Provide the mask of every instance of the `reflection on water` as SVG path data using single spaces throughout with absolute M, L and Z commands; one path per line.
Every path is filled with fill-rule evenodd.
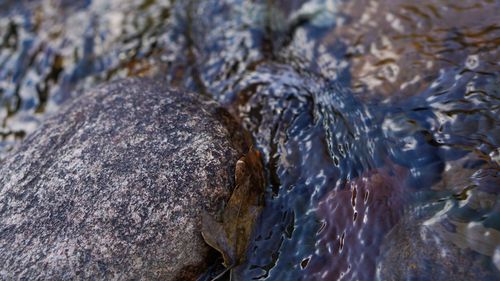
M 37 127 L 44 115 L 56 111 L 59 105 L 76 93 L 100 82 L 129 75 L 142 75 L 161 67 L 160 50 L 158 42 L 160 36 L 169 36 L 164 31 L 169 24 L 170 12 L 170 1 L 147 2 L 137 1 L 73 1 L 60 0 L 56 1 L 1 1 L 0 19 L 0 119 L 2 123 L 0 147 L 3 153 L 26 135 Z
M 474 1 L 428 0 L 416 2 L 405 0 L 330 0 L 258 1 L 236 0 L 172 1 L 51 1 L 0 1 L 0 87 L 1 149 L 3 154 L 35 128 L 43 117 L 54 112 L 62 103 L 97 83 L 124 76 L 157 75 L 171 83 L 218 99 L 253 134 L 256 146 L 263 152 L 268 182 L 267 203 L 248 254 L 248 261 L 236 270 L 241 280 L 497 280 L 500 275 L 500 118 L 500 47 L 499 2 L 492 0 Z
M 341 26 L 327 38 L 324 42 L 334 42 L 335 38 L 340 37 L 348 44 L 352 65 L 352 72 L 354 79 L 353 87 L 360 95 L 376 93 L 384 97 L 413 95 L 427 89 L 428 85 L 437 78 L 441 69 L 462 66 L 467 57 L 468 67 L 484 74 L 491 73 L 499 70 L 498 66 L 499 48 L 498 1 L 477 1 L 425 0 L 416 2 L 404 0 L 354 0 L 345 2 L 341 9 L 346 12 L 345 24 Z

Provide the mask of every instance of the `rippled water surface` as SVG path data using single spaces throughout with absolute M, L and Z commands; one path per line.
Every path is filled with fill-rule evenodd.
M 55 113 L 63 103 L 98 83 L 126 76 L 155 75 L 177 87 L 183 87 L 217 99 L 253 134 L 256 146 L 263 152 L 268 184 L 265 209 L 248 253 L 248 262 L 237 269 L 237 275 L 244 280 L 500 280 L 500 0 L 426 0 L 420 1 L 398 0 L 292 0 L 117 1 L 66 0 L 0 1 L 0 154 L 4 155 L 36 127 L 45 116 Z

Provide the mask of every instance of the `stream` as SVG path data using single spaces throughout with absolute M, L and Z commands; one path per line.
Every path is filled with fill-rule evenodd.
M 180 87 L 214 98 L 239 120 L 253 136 L 255 147 L 262 152 L 267 182 L 265 208 L 256 228 L 246 262 L 235 270 L 241 280 L 500 280 L 500 0 L 423 0 L 418 2 L 407 0 L 201 0 L 197 1 L 153 0 L 130 1 L 64 0 L 0 0 L 0 159 L 38 126 L 45 117 L 56 112 L 64 102 L 103 82 L 130 76 L 156 76 Z M 219 259 L 199 280 L 208 280 L 218 268 Z

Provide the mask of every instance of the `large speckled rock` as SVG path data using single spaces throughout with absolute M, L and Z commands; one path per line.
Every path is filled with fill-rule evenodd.
M 192 280 L 202 270 L 208 249 L 200 234 L 200 211 L 204 208 L 214 214 L 222 201 L 226 200 L 234 183 L 234 165 L 244 150 L 244 140 L 232 119 L 213 102 L 203 100 L 195 95 L 169 89 L 157 81 L 133 79 L 119 81 L 87 93 L 67 106 L 56 116 L 49 119 L 0 165 L 0 279 L 51 280 L 89 279 L 96 280 Z

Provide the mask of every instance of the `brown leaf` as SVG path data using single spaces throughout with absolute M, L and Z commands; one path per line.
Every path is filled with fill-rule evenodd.
M 206 211 L 202 211 L 202 235 L 204 239 L 207 244 L 221 253 L 225 262 L 231 260 L 231 258 L 234 254 L 233 250 L 227 242 L 226 233 L 222 224 L 213 219 Z
M 235 169 L 235 178 L 236 186 L 222 214 L 222 223 L 216 221 L 205 212 L 202 216 L 202 234 L 207 244 L 219 251 L 223 255 L 224 261 L 224 265 L 228 268 L 232 268 L 243 263 L 246 257 L 246 253 L 251 236 L 255 223 L 261 212 L 263 205 L 264 181 L 263 169 L 259 152 L 251 147 L 248 153 L 237 161 Z

